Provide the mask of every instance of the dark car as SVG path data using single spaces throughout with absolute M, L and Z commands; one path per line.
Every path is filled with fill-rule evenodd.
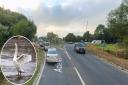
M 78 53 L 84 53 L 85 55 L 86 52 L 85 45 L 81 43 L 75 43 L 74 48 L 74 50 Z

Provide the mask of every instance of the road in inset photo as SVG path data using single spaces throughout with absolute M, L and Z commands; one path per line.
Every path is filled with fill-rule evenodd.
M 14 84 L 22 84 L 29 80 L 32 76 L 35 71 L 36 67 L 36 52 L 31 42 L 26 38 L 22 36 L 15 36 L 11 38 L 4 44 L 4 45 L 1 52 L 1 68 L 4 75 L 6 79 L 10 82 Z

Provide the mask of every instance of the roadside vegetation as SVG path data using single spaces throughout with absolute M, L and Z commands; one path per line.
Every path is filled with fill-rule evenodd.
M 125 58 L 123 59 L 128 59 L 128 54 L 127 49 L 126 49 L 123 47 L 117 44 L 107 44 L 104 46 L 101 45 L 103 44 L 99 45 L 94 45 L 99 49 L 105 51 L 116 56 L 116 57 Z
M 33 21 L 32 21 L 28 19 L 27 18 L 27 17 L 19 13 L 10 11 L 11 10 L 5 9 L 0 7 L 0 48 L 2 48 L 3 44 L 11 37 L 17 35 L 21 35 L 26 37 L 32 41 L 35 40 L 36 36 L 35 38 L 36 31 L 36 29 L 37 31 L 36 26 Z M 0 85 L 9 85 L 11 84 L 7 82 L 9 81 L 6 81 L 1 71 L 1 68 L 0 71 Z
M 28 19 L 27 18 L 27 17 L 19 13 L 10 11 L 11 10 L 4 9 L 0 7 L 0 48 L 3 44 L 3 42 L 4 44 L 6 40 L 15 35 L 22 35 L 26 37 L 31 40 L 33 40 L 35 36 L 36 32 L 36 27 L 34 23 Z
M 91 45 L 87 46 L 88 51 L 92 53 L 98 55 L 96 56 L 102 59 L 107 60 L 109 62 L 121 67 L 124 69 L 128 69 L 128 59 L 124 58 L 120 57 L 122 56 L 118 57 L 117 56 L 119 55 L 115 55 L 106 51 L 102 48 L 96 45 Z M 114 49 L 112 51 L 116 52 L 115 49 L 116 48 L 110 45 L 110 46 L 110 48 Z M 107 49 L 109 48 L 109 47 L 108 45 L 108 48 L 104 48 Z
M 39 77 L 40 72 L 42 67 L 43 67 L 44 58 L 45 58 L 43 50 L 40 48 L 36 48 L 37 50 L 37 68 L 35 72 L 35 73 L 30 81 L 23 85 L 35 85 Z
M 48 36 L 42 37 L 44 36 L 40 37 L 39 36 L 39 40 L 41 40 L 43 42 L 50 42 L 50 45 L 53 47 L 58 47 L 63 48 L 64 42 L 62 38 L 58 38 L 60 37 L 56 34 L 52 32 L 48 32 L 47 35 Z

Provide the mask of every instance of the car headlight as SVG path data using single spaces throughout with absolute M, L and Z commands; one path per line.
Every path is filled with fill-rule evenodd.
M 76 47 L 77 50 L 80 50 L 78 49 L 80 48 Z

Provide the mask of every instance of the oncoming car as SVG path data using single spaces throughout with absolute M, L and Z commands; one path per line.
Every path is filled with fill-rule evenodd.
M 80 43 L 75 43 L 74 48 L 74 50 L 78 53 L 84 53 L 85 55 L 86 51 L 84 44 Z
M 45 42 L 44 49 L 46 52 L 50 47 L 50 42 Z
M 46 55 L 46 62 L 49 63 L 57 63 L 62 61 L 62 59 L 58 54 L 56 48 L 49 48 Z

